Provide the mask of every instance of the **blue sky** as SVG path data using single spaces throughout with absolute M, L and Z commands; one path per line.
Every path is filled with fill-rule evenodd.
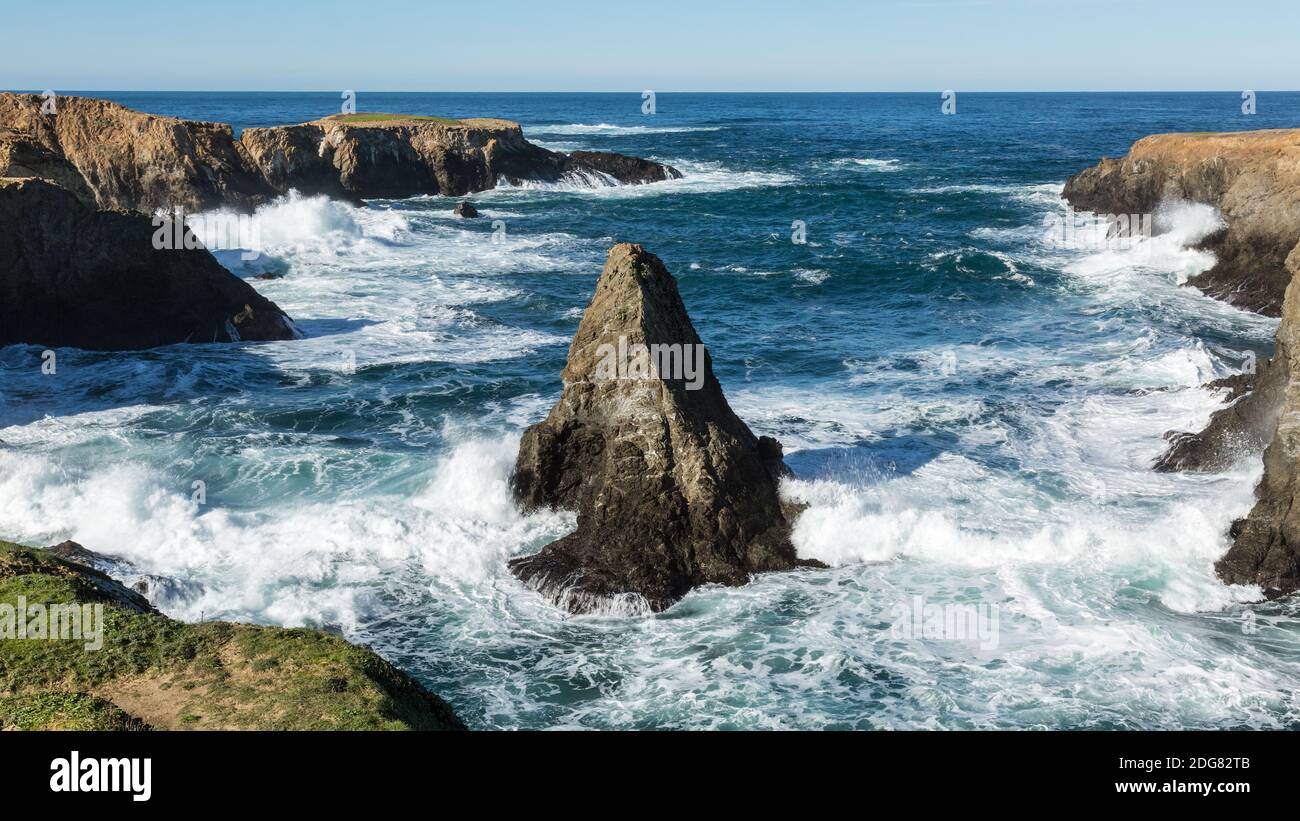
M 0 88 L 79 90 L 638 91 L 664 91 L 1203 90 L 1300 90 L 1300 0 L 1218 2 L 1134 0 L 857 0 L 804 0 L 800 2 L 651 0 L 639 3 L 550 0 L 302 2 L 228 0 L 212 3 L 62 0 L 26 4 L 8 0 L 2 15 L 4 49 L 0 53 Z

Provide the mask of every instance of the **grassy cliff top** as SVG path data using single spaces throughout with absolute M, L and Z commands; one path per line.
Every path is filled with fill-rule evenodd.
M 0 541 L 0 603 L 17 609 L 20 596 L 27 605 L 103 603 L 102 648 L 88 650 L 84 641 L 0 638 L 0 729 L 284 729 L 339 730 L 464 729 L 449 705 L 370 650 L 317 630 L 280 628 L 218 622 L 189 625 L 154 612 L 141 597 L 101 573 L 40 550 Z
M 463 120 L 432 116 L 385 113 L 357 113 L 355 114 L 337 114 L 324 119 L 351 124 L 381 123 L 388 124 L 407 122 L 434 122 L 447 125 L 461 125 Z

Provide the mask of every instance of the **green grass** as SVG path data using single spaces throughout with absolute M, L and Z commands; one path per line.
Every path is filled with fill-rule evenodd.
M 383 113 L 356 113 L 358 114 L 335 115 L 329 119 L 346 123 L 367 123 L 413 121 L 429 121 L 449 125 L 461 125 L 461 120 L 432 116 Z
M 43 692 L 31 694 L 0 696 L 0 730 L 60 730 L 83 731 L 121 731 L 150 729 L 148 725 L 129 715 L 108 701 L 83 693 L 69 692 Z
M 148 724 L 156 727 L 342 730 L 448 729 L 461 726 L 448 705 L 370 650 L 321 631 L 214 622 L 187 624 L 153 612 L 138 612 L 114 599 L 123 593 L 100 575 L 36 549 L 0 542 L 0 602 L 16 607 L 20 595 L 30 604 L 103 602 L 102 648 L 90 651 L 78 640 L 0 640 L 0 727 L 41 728 Z M 144 704 L 134 719 L 119 704 Z

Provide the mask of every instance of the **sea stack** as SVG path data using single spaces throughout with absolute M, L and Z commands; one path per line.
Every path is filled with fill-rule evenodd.
M 0 346 L 21 343 L 103 350 L 138 349 L 170 344 L 294 339 L 299 335 L 287 314 L 227 270 L 203 247 L 158 249 L 153 246 L 156 229 L 148 216 L 122 211 L 101 211 L 63 188 L 37 178 L 15 179 L 0 178 Z
M 1264 475 L 1256 489 L 1257 502 L 1247 516 L 1231 526 L 1232 545 L 1215 568 L 1228 583 L 1258 585 L 1269 598 L 1300 590 L 1300 395 L 1300 295 L 1296 284 L 1300 267 L 1300 130 L 1283 129 L 1251 132 L 1152 135 L 1135 143 L 1126 158 L 1105 160 L 1069 179 L 1062 194 L 1075 207 L 1100 213 L 1151 213 L 1165 201 L 1179 199 L 1215 206 L 1223 217 L 1225 229 L 1207 238 L 1202 246 L 1216 253 L 1216 265 L 1187 283 L 1237 306 L 1280 318 L 1273 357 L 1254 372 L 1211 383 L 1210 387 L 1227 391 L 1231 404 L 1216 413 L 1201 432 L 1170 432 L 1171 447 L 1153 466 L 1158 470 L 1218 470 L 1264 451 Z
M 562 397 L 544 421 L 525 430 L 511 484 L 516 501 L 525 509 L 548 508 L 577 511 L 577 529 L 538 553 L 511 561 L 512 572 L 561 608 L 577 613 L 614 609 L 626 612 L 664 610 L 696 586 L 713 583 L 734 586 L 745 584 L 753 573 L 823 565 L 798 558 L 789 536 L 794 511 L 778 498 L 779 479 L 787 473 L 778 441 L 755 436 L 729 407 L 670 273 L 658 257 L 631 243 L 614 246 L 569 349 Z

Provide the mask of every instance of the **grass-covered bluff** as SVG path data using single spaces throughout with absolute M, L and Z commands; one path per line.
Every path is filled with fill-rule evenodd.
M 415 122 L 434 122 L 446 125 L 461 125 L 462 121 L 457 119 L 426 115 L 416 115 L 373 112 L 371 113 L 339 114 L 324 118 L 331 121 L 353 124 L 380 123 L 389 124 L 399 124 L 406 121 Z
M 0 729 L 132 730 L 143 729 L 435 730 L 464 728 L 446 702 L 369 650 L 317 630 L 280 628 L 218 622 L 186 625 L 158 613 L 143 597 L 95 570 L 60 558 L 46 551 L 0 541 L 0 603 L 17 608 L 21 596 L 27 605 L 103 603 L 102 648 L 90 651 L 78 640 L 0 639 Z

